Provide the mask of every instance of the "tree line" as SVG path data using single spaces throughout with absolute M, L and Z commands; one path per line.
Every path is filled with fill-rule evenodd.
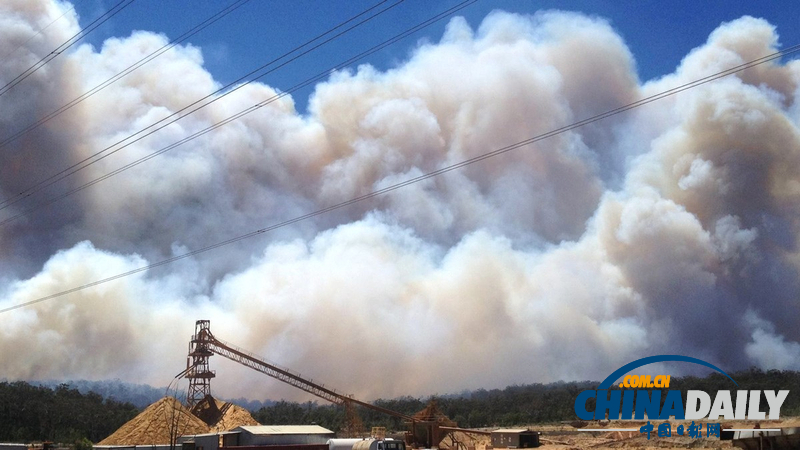
M 133 404 L 104 397 L 94 392 L 83 393 L 65 384 L 50 388 L 32 385 L 24 382 L 0 382 L 0 442 L 22 442 L 49 441 L 73 444 L 85 438 L 94 443 L 101 441 L 141 411 Z M 499 389 L 468 391 L 453 395 L 414 398 L 409 396 L 392 399 L 381 399 L 374 402 L 378 406 L 407 415 L 413 415 L 425 408 L 430 400 L 435 400 L 440 411 L 459 425 L 467 428 L 504 427 L 576 420 L 573 403 L 578 394 L 585 389 L 597 389 L 598 381 L 542 383 L 514 386 Z M 789 389 L 790 393 L 781 410 L 782 416 L 800 416 L 800 371 L 764 371 L 755 368 L 729 374 L 738 383 L 738 387 L 723 375 L 716 372 L 704 377 L 672 377 L 669 389 L 681 390 L 685 399 L 687 389 L 712 392 L 719 390 L 760 390 Z M 250 412 L 259 423 L 272 425 L 291 424 L 316 424 L 335 431 L 343 429 L 345 424 L 345 411 L 341 406 L 308 402 L 303 403 L 280 401 Z M 358 412 L 365 431 L 374 426 L 382 426 L 389 430 L 404 431 L 402 420 L 360 407 Z M 587 406 L 593 411 L 592 399 Z
M 407 415 L 413 415 L 423 409 L 430 400 L 435 400 L 439 410 L 461 427 L 470 428 L 503 427 L 577 420 L 574 410 L 574 402 L 580 392 L 587 389 L 596 389 L 599 382 L 594 381 L 519 385 L 490 390 L 481 389 L 456 395 L 420 398 L 406 397 L 376 400 L 373 404 Z M 738 386 L 725 376 L 716 372 L 704 377 L 688 376 L 671 378 L 669 389 L 681 391 L 685 403 L 687 390 L 702 390 L 712 393 L 718 390 L 789 390 L 790 392 L 781 409 L 781 416 L 800 416 L 800 372 L 752 369 L 729 374 Z M 332 430 L 340 430 L 344 421 L 344 408 L 334 405 L 320 405 L 315 402 L 300 403 L 281 401 L 270 406 L 264 407 L 253 413 L 255 420 L 265 424 L 317 424 Z M 360 409 L 359 414 L 366 429 L 376 426 L 383 426 L 390 430 L 402 430 L 404 426 L 401 420 L 370 410 Z M 587 405 L 588 410 L 594 410 L 593 398 Z M 666 397 L 666 388 L 661 396 L 662 404 Z M 767 406 L 762 394 L 762 410 Z
M 83 394 L 67 385 L 61 385 L 54 388 L 33 385 L 23 382 L 0 382 L 0 442 L 20 442 L 24 443 L 48 441 L 71 444 L 87 439 L 92 442 L 98 442 L 114 432 L 123 424 L 137 415 L 139 411 L 133 404 L 104 398 L 99 394 L 92 392 Z
M 431 400 L 435 401 L 439 410 L 461 427 L 471 428 L 520 425 L 576 419 L 573 408 L 575 398 L 581 390 L 595 388 L 598 382 L 556 382 L 558 383 L 511 386 L 504 389 L 480 390 L 453 395 L 414 398 L 409 396 L 392 399 L 378 399 L 374 404 L 407 416 L 412 416 L 425 408 Z M 340 430 L 345 422 L 344 407 L 313 402 L 301 403 L 282 401 L 253 412 L 253 417 L 261 424 L 316 424 L 332 430 Z M 358 413 L 366 431 L 378 425 L 388 430 L 401 431 L 405 427 L 402 420 L 373 410 L 358 407 Z

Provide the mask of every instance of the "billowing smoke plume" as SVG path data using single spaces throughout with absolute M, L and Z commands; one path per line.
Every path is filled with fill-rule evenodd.
M 214 334 L 328 385 L 367 399 L 566 379 L 598 379 L 637 357 L 663 353 L 689 354 L 731 370 L 752 366 L 800 369 L 800 329 L 797 325 L 800 218 L 800 111 L 797 100 L 800 63 L 771 62 L 626 113 L 344 209 L 173 264 L 4 314 L 0 331 L 1 377 L 16 379 L 111 378 L 165 385 L 182 369 L 195 319 L 210 319 Z M 452 19 L 439 43 L 421 44 L 400 67 L 382 73 L 368 65 L 332 74 L 311 96 L 308 114 L 297 114 L 290 96 L 72 197 L 0 228 L 0 307 L 6 307 L 100 279 L 309 212 L 554 129 L 776 51 L 778 32 L 764 20 L 747 17 L 722 25 L 670 75 L 642 84 L 630 51 L 607 22 L 574 14 L 552 12 L 526 17 L 496 11 L 474 31 L 461 17 Z M 201 49 L 186 45 L 174 49 L 38 130 L 1 149 L 0 195 L 7 200 L 39 179 L 83 159 L 220 87 L 203 66 Z M 163 45 L 167 37 L 140 31 L 128 37 L 107 40 L 99 50 L 86 45 L 60 57 L 0 99 L 0 138 L 7 137 Z M 76 186 L 166 146 L 276 93 L 270 86 L 255 83 L 80 172 L 66 184 Z M 8 53 L 69 7 L 49 0 L 0 2 L 0 53 Z M 224 396 L 300 398 L 297 392 L 215 356 L 215 391 Z M 72 14 L 9 55 L 0 67 L 2 85 L 78 30 L 76 18 Z M 3 218 L 21 212 L 43 196 L 7 209 Z

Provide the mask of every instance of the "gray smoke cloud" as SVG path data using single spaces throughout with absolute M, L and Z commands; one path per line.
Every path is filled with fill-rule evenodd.
M 522 383 L 601 378 L 628 361 L 657 353 L 686 353 L 732 371 L 750 366 L 800 370 L 800 329 L 796 326 L 800 192 L 800 110 L 796 104 L 800 62 L 773 62 L 354 206 L 205 254 L 2 315 L 0 376 L 11 379 L 118 378 L 164 386 L 182 369 L 195 319 L 209 319 L 215 335 L 323 383 L 363 398 L 422 395 Z M 452 18 L 439 42 L 419 44 L 405 62 L 385 72 L 366 65 L 334 73 L 314 90 L 307 115 L 297 114 L 291 96 L 61 202 L 0 228 L 0 309 L 126 271 L 348 199 L 569 124 L 776 51 L 778 32 L 765 20 L 746 17 L 721 25 L 669 75 L 644 83 L 637 78 L 635 59 L 619 35 L 603 20 L 572 13 L 548 12 L 527 16 L 494 11 L 474 30 L 461 18 Z M 1 149 L 0 198 L 9 199 L 36 181 L 90 155 L 220 87 L 204 68 L 202 48 L 179 46 L 26 137 Z M 168 42 L 164 35 L 138 32 L 106 41 L 99 49 L 85 44 L 60 57 L 0 99 L 0 137 L 9 136 Z M 206 127 L 278 92 L 270 86 L 255 83 L 82 171 L 66 184 L 78 186 Z M 10 51 L 70 7 L 58 1 L 0 1 L 0 55 Z M 214 388 L 220 396 L 300 399 L 305 395 L 216 356 Z M 73 12 L 13 53 L 0 68 L 0 82 L 5 83 L 79 29 Z M 6 218 L 34 203 L 21 202 L 4 212 Z

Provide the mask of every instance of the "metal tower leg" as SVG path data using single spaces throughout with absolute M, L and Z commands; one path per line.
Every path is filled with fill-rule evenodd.
M 187 403 L 190 409 L 207 396 L 210 395 L 210 380 L 215 377 L 215 372 L 209 369 L 209 359 L 213 354 L 209 347 L 211 335 L 209 330 L 210 324 L 210 320 L 197 320 L 195 333 L 191 340 L 189 353 L 187 361 L 189 371 L 186 376 L 189 380 L 189 386 L 187 396 Z

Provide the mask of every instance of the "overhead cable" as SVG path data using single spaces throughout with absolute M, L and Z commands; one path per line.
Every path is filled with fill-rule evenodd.
M 41 126 L 119 80 L 181 43 L 229 14 L 250 1 L 251 0 L 237 0 L 216 13 L 168 43 L 137 61 L 118 73 L 53 111 L 1 141 L 0 148 L 5 146 Z M 0 204 L 5 204 L 7 200 Z
M 477 1 L 478 0 L 465 0 L 449 9 L 375 46 L 292 87 L 282 92 L 249 107 L 229 117 L 163 148 L 122 166 L 112 171 L 29 208 L 24 211 L 0 221 L 0 227 L 4 226 L 37 210 L 55 203 L 73 194 L 81 191 L 184 144 L 200 137 L 280 99 L 300 89 L 328 77 L 331 72 L 348 66 L 426 27 L 435 22 L 456 12 Z M 85 165 L 66 175 L 65 177 L 119 151 L 122 147 L 111 152 Z M 126 144 L 128 146 L 142 139 L 148 135 L 144 135 Z M 5 205 L 1 210 L 10 205 Z
M 56 22 L 65 16 L 70 12 L 74 10 L 74 5 L 73 5 L 66 9 L 65 9 L 63 13 L 54 19 L 49 23 L 43 27 L 38 30 L 26 40 L 20 44 L 12 50 L 6 53 L 1 57 L 0 56 L 0 61 L 7 61 L 9 57 L 32 40 L 43 33 L 47 29 Z
M 85 28 L 81 30 L 26 70 L 0 88 L 0 97 L 4 94 L 54 59 L 66 50 L 81 40 L 90 33 L 134 2 L 136 0 L 121 0 L 117 4 L 93 21 Z
M 200 248 L 134 269 L 62 291 L 0 309 L 0 314 L 39 303 L 106 283 L 155 268 L 163 266 L 256 236 L 366 200 L 391 192 L 404 187 L 511 151 L 531 144 L 625 112 L 744 70 L 800 51 L 800 44 L 786 49 L 693 81 L 588 118 L 482 154 L 424 174 L 318 210 Z
M 385 8 L 378 11 L 334 35 L 301 52 L 302 49 L 308 46 L 361 17 L 389 0 L 384 0 L 367 9 L 301 45 L 287 52 L 243 76 L 171 114 L 114 143 L 49 177 L 41 180 L 25 190 L 12 197 L 0 202 L 0 211 L 50 186 L 107 157 L 213 103 L 221 99 L 330 42 L 400 4 L 406 0 L 399 0 Z M 269 68 L 282 59 L 286 59 L 282 64 Z M 293 53 L 298 53 L 288 59 Z

